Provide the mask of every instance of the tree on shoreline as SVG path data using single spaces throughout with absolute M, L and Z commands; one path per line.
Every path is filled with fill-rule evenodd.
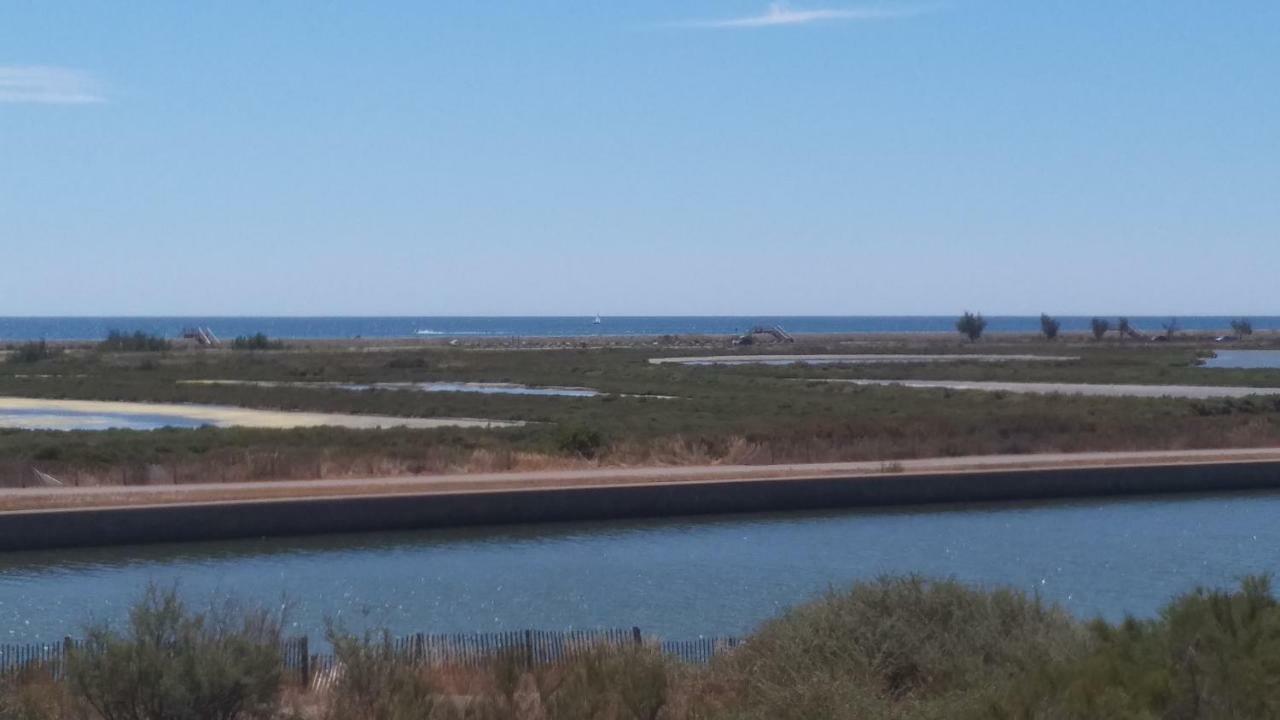
M 1122 341 L 1128 338 L 1133 332 L 1129 319 L 1126 317 L 1122 317 L 1117 320 L 1117 331 L 1120 335 Z
M 1231 327 L 1233 331 L 1238 337 L 1242 339 L 1253 334 L 1253 328 L 1250 320 L 1243 318 L 1231 321 Z
M 987 322 L 981 313 L 973 313 L 966 310 L 956 323 L 956 329 L 965 336 L 972 342 L 976 342 L 982 335 L 987 325 Z
M 1095 339 L 1101 341 L 1110 328 L 1110 324 L 1108 320 L 1094 316 L 1091 321 L 1091 329 Z
M 1059 334 L 1061 323 L 1056 319 L 1046 314 L 1042 313 L 1040 317 L 1041 333 L 1049 340 L 1055 340 Z

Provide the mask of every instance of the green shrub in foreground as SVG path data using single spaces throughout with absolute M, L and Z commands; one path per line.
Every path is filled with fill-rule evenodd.
M 1036 668 L 1080 656 L 1085 651 L 1086 634 L 1065 612 L 1014 590 L 979 591 L 954 581 L 932 581 L 917 577 L 882 578 L 795 609 L 764 625 L 741 649 L 714 666 L 712 672 L 728 679 L 734 700 L 728 717 L 809 720 L 817 718 L 953 718 L 973 716 L 987 692 L 1016 683 Z
M 1129 619 L 1116 626 L 1099 621 L 1090 624 L 1090 652 L 1085 656 L 1046 669 L 1024 680 L 990 708 L 990 718 L 1054 718 L 1066 720 L 1097 720 L 1109 718 L 1166 718 L 1170 720 L 1211 720 L 1280 718 L 1280 609 L 1267 578 L 1245 578 L 1237 592 L 1199 589 L 1172 601 L 1155 620 Z
M 193 612 L 180 601 L 175 590 L 161 591 L 152 587 L 131 611 L 127 628 L 120 632 L 105 624 L 90 627 L 83 645 L 69 656 L 69 682 L 72 692 L 102 720 L 251 720 L 270 718 L 277 713 L 283 666 L 280 650 L 280 622 L 261 611 L 229 608 L 207 612 Z
M 954 581 L 904 577 L 861 583 L 790 611 L 766 624 L 740 647 L 704 668 L 683 666 L 650 647 L 598 648 L 561 664 L 526 669 L 522 653 L 503 657 L 477 670 L 413 665 L 383 637 L 352 638 L 330 633 L 342 669 L 332 692 L 314 698 L 324 720 L 428 720 L 522 718 L 593 720 L 1207 720 L 1280 718 L 1280 607 L 1266 578 L 1245 578 L 1237 591 L 1199 590 L 1178 597 L 1154 619 L 1082 623 L 1033 596 L 1011 590 L 979 590 Z M 150 591 L 133 610 L 126 632 L 94 627 L 85 646 L 71 655 L 68 683 L 58 684 L 37 672 L 0 686 L 0 720 L 257 720 L 281 716 L 279 624 L 258 612 L 192 613 L 171 593 Z

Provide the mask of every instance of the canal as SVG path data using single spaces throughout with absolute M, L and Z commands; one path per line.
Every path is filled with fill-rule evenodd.
M 148 583 L 175 584 L 196 603 L 231 596 L 256 604 L 288 605 L 290 631 L 320 637 L 327 618 L 354 630 L 385 627 L 395 633 L 635 627 L 670 638 L 743 634 L 789 606 L 876 575 L 916 573 L 987 585 L 1007 585 L 1040 594 L 1081 616 L 1152 615 L 1169 597 L 1198 585 L 1229 586 L 1244 574 L 1280 572 L 1280 493 L 1147 497 L 1134 499 L 759 515 L 351 535 L 0 554 L 0 642 L 51 642 L 78 631 L 91 618 L 119 621 Z

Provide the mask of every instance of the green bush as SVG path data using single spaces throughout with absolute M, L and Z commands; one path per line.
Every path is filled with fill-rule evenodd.
M 956 324 L 957 331 L 966 336 L 971 342 L 975 342 L 980 339 L 988 323 L 980 313 L 977 314 L 966 311 L 958 320 Z
M 126 630 L 120 632 L 103 623 L 89 628 L 84 643 L 68 656 L 69 684 L 73 692 L 103 720 L 248 720 L 271 718 L 277 712 L 282 672 L 280 622 L 265 612 L 229 606 L 207 612 L 192 612 L 182 603 L 175 590 L 162 591 L 152 586 L 131 610 Z
M 263 333 L 257 333 L 251 336 L 238 336 L 232 342 L 231 346 L 233 350 L 249 350 L 253 351 L 262 350 L 279 350 L 284 348 L 284 342 L 276 340 L 271 340 L 268 336 Z
M 8 360 L 13 363 L 24 364 L 31 364 L 56 357 L 62 354 L 62 349 L 49 345 L 43 338 L 42 340 L 23 343 L 13 350 L 9 356 Z
M 990 718 L 1016 718 L 1052 717 L 1067 720 L 1092 720 L 1096 718 L 1157 718 L 1210 720 L 1280 717 L 1280 609 L 1267 578 L 1249 577 L 1233 592 L 1201 589 L 1172 601 L 1155 620 L 1129 619 L 1115 626 L 1097 620 L 1090 627 L 1091 652 L 1074 660 L 1049 667 L 1027 678 L 1001 701 L 992 705 Z
M 606 444 L 605 438 L 599 431 L 583 426 L 576 426 L 562 429 L 557 438 L 556 445 L 558 450 L 562 453 L 576 455 L 583 458 L 590 459 L 596 457 Z
M 1237 336 L 1242 338 L 1253 334 L 1253 329 L 1251 321 L 1244 318 L 1231 321 L 1231 327 L 1233 331 Z
M 932 581 L 909 576 L 856 584 L 852 589 L 800 607 L 768 623 L 713 671 L 726 678 L 738 712 L 731 717 L 807 720 L 814 718 L 953 718 L 976 712 L 986 689 L 1010 686 L 1038 667 L 1079 656 L 1085 648 L 1085 635 L 1065 612 L 1013 590 L 978 591 L 953 581 Z
M 163 337 L 138 331 L 131 334 L 116 330 L 111 330 L 106 338 L 98 346 L 101 351 L 108 352 L 162 352 L 170 350 L 172 346 L 171 342 Z

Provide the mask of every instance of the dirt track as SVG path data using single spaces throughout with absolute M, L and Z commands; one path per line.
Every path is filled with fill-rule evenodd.
M 303 481 L 269 481 L 246 483 L 83 487 L 44 487 L 0 490 L 0 512 L 14 511 L 182 504 L 234 501 L 381 495 L 413 495 L 504 490 L 529 490 L 607 485 L 639 485 L 663 483 L 829 477 L 880 476 L 918 472 L 985 472 L 1012 470 L 1093 467 L 1185 465 L 1230 462 L 1276 462 L 1280 470 L 1280 448 L 989 456 L 911 460 L 890 463 L 870 462 L 783 465 L 608 468 L 582 470 Z

